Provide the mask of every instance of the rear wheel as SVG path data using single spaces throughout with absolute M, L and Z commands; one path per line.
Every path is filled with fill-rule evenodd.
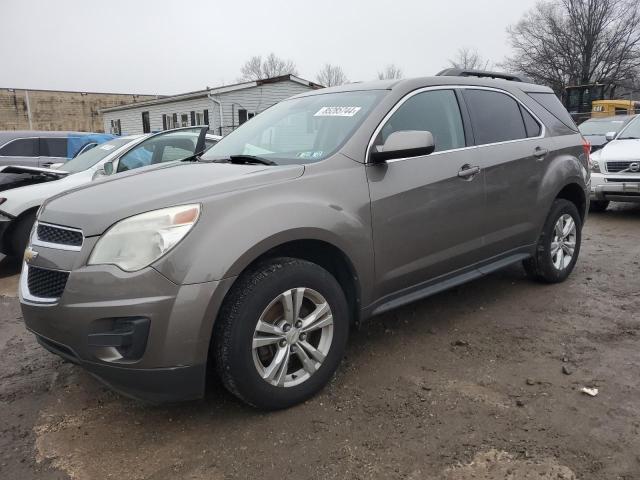
M 597 201 L 591 201 L 589 210 L 592 212 L 604 212 L 608 207 L 610 202 L 605 200 L 606 201 L 599 201 L 595 200 Z
M 227 297 L 216 323 L 212 347 L 218 373 L 225 387 L 245 402 L 262 409 L 274 409 L 285 408 L 303 401 L 315 394 L 328 382 L 340 363 L 345 351 L 349 326 L 348 307 L 343 291 L 334 277 L 318 265 L 302 260 L 290 258 L 278 258 L 262 264 L 242 275 Z
M 10 233 L 10 247 L 12 256 L 18 257 L 22 257 L 23 254 L 29 243 L 30 234 L 36 219 L 36 211 L 31 212 L 26 214 L 19 218 Z
M 565 199 L 555 199 L 538 240 L 535 255 L 523 262 L 525 269 L 529 275 L 541 281 L 549 283 L 556 283 L 564 281 L 571 273 L 576 263 L 580 250 L 582 221 L 575 204 Z

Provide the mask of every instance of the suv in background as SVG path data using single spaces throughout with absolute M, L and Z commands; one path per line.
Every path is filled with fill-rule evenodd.
M 46 167 L 66 161 L 85 151 L 115 137 L 113 135 L 107 134 L 80 132 L 52 131 L 0 131 L 0 166 L 11 165 L 22 165 L 34 167 Z
M 590 163 L 592 173 L 591 196 L 591 211 L 605 211 L 611 201 L 622 202 L 640 202 L 640 116 L 637 116 L 629 123 L 602 149 L 592 154 Z
M 352 84 L 305 93 L 276 104 L 231 133 L 203 155 L 141 173 L 129 173 L 51 198 L 40 210 L 21 275 L 20 298 L 26 326 L 46 349 L 83 366 L 115 389 L 149 401 L 175 401 L 203 396 L 208 369 L 215 369 L 225 386 L 246 403 L 265 409 L 285 408 L 309 398 L 327 383 L 343 358 L 351 325 L 520 261 L 534 278 L 551 283 L 565 281 L 577 262 L 589 196 L 588 146 L 551 89 L 497 73 L 448 71 L 446 76 Z

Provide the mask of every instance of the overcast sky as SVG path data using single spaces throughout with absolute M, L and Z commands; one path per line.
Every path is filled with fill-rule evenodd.
M 480 54 L 495 62 L 510 54 L 505 27 L 518 21 L 536 0 L 389 0 L 295 1 L 273 0 L 216 1 L 194 0 L 101 0 L 2 0 L 0 28 L 0 87 L 162 94 L 172 94 L 232 83 L 238 80 L 241 66 L 249 56 L 273 53 L 296 62 L 300 76 L 314 81 L 319 68 L 326 62 L 340 65 L 351 81 L 374 79 L 378 70 L 391 62 L 401 67 L 406 77 L 433 74 L 445 67 L 461 46 L 476 48 Z

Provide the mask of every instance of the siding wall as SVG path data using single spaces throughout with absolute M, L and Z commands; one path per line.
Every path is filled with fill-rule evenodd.
M 28 90 L 28 95 L 32 121 L 32 130 L 49 130 L 102 132 L 104 123 L 100 113 L 100 109 L 142 101 L 156 99 L 156 96 L 102 93 L 90 93 L 63 91 L 37 90 Z M 27 107 L 27 95 L 25 90 L 2 88 L 0 92 L 0 130 L 29 130 Z
M 112 112 L 103 112 L 105 133 L 110 131 L 111 120 L 120 120 L 122 135 L 142 133 L 142 111 L 149 111 L 151 131 L 159 131 L 163 129 L 162 114 L 170 115 L 177 113 L 179 123 L 181 114 L 187 114 L 190 123 L 190 111 L 201 112 L 208 108 L 210 129 L 215 133 L 219 133 L 220 124 L 218 106 L 204 95 L 199 98 L 131 108 Z M 291 96 L 308 91 L 310 87 L 292 81 L 287 80 L 279 82 L 265 84 L 257 87 L 253 87 L 213 96 L 223 104 L 223 135 L 230 131 L 229 127 L 238 125 L 238 110 L 244 108 L 250 113 L 259 113 L 271 106 Z

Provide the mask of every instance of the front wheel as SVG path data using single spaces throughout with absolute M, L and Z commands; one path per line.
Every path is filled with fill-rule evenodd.
M 556 199 L 552 205 L 537 244 L 535 254 L 524 262 L 525 269 L 529 275 L 541 281 L 549 283 L 556 283 L 564 281 L 571 273 L 576 263 L 580 251 L 582 222 L 575 204 L 565 199 Z
M 216 322 L 212 346 L 218 374 L 226 388 L 245 402 L 262 409 L 280 409 L 302 402 L 316 393 L 328 382 L 340 363 L 345 351 L 349 327 L 349 314 L 346 300 L 340 285 L 331 274 L 316 264 L 293 258 L 277 258 L 261 264 L 242 275 L 227 297 Z

